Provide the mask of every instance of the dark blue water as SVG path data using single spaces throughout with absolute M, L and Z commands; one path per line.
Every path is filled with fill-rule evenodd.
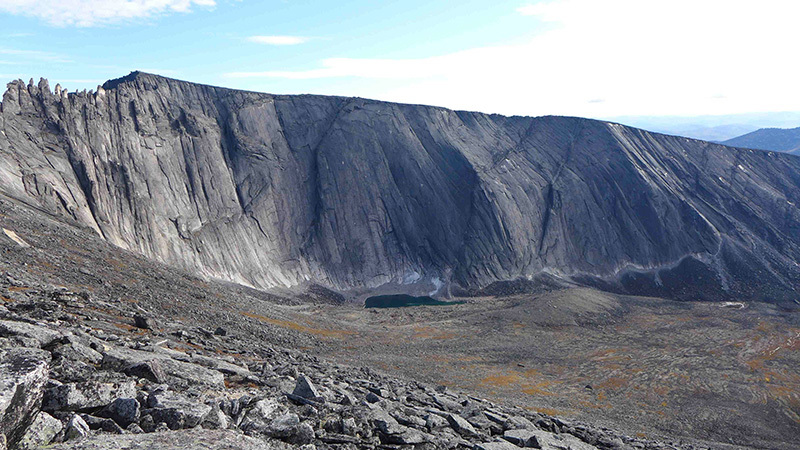
M 392 295 L 383 295 L 370 297 L 365 300 L 365 308 L 392 308 L 416 306 L 429 305 L 449 305 L 460 304 L 464 302 L 449 302 L 437 300 L 428 296 L 421 296 L 417 297 L 404 294 L 396 294 Z

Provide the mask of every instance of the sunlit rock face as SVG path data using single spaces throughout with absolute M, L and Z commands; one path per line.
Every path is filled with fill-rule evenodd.
M 0 192 L 86 225 L 114 244 L 200 274 L 263 288 L 290 287 L 312 282 L 345 292 L 384 287 L 421 294 L 473 291 L 501 281 L 553 277 L 622 292 L 686 299 L 753 299 L 791 305 L 799 300 L 800 272 L 800 158 L 651 133 L 601 121 L 561 117 L 511 117 L 340 97 L 271 95 L 205 86 L 137 72 L 88 93 L 51 92 L 47 83 L 11 82 L 3 98 L 0 120 Z

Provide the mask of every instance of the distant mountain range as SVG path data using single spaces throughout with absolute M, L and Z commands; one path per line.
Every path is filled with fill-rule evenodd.
M 714 142 L 723 142 L 763 128 L 792 128 L 800 125 L 800 112 L 768 112 L 764 113 L 755 113 L 723 115 L 689 116 L 632 116 L 604 117 L 603 119 L 651 131 L 667 134 L 687 137 Z
M 723 142 L 725 145 L 755 149 L 786 152 L 791 154 L 800 155 L 800 127 L 791 129 L 771 128 L 763 128 Z

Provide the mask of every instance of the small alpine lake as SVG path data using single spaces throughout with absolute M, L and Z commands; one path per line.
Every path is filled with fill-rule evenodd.
M 461 304 L 465 302 L 461 301 L 456 301 L 450 302 L 438 300 L 428 296 L 421 296 L 417 297 L 405 294 L 392 294 L 390 295 L 383 295 L 368 297 L 365 302 L 365 308 L 395 308 L 427 305 L 438 306 L 443 306 Z

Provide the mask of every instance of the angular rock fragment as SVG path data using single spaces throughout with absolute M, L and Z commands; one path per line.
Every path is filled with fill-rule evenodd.
M 133 364 L 122 369 L 122 373 L 133 377 L 146 379 L 152 382 L 160 384 L 167 382 L 167 377 L 158 360 L 151 360 Z
M 84 362 L 91 364 L 100 364 L 103 358 L 101 354 L 88 346 L 75 342 L 62 345 L 54 349 L 52 353 L 54 357 L 59 358 L 63 360 Z
M 95 414 L 99 417 L 112 419 L 123 428 L 126 428 L 140 419 L 140 403 L 134 398 L 117 398 L 110 404 Z
M 134 316 L 134 323 L 137 328 L 145 329 L 150 330 L 157 328 L 157 323 L 153 317 L 138 314 Z
M 152 352 L 114 347 L 108 347 L 101 350 L 103 356 L 102 369 L 121 371 L 136 364 L 157 361 L 166 375 L 184 380 L 193 384 L 224 387 L 224 377 L 222 373 L 194 364 L 176 360 L 169 356 Z
M 87 414 L 81 414 L 81 417 L 89 427 L 90 429 L 95 430 L 101 430 L 108 433 L 120 434 L 124 434 L 124 429 L 118 425 L 115 421 L 107 418 L 102 418 L 94 416 Z
M 542 448 L 537 438 L 537 432 L 531 430 L 521 429 L 515 430 L 508 430 L 503 433 L 503 438 L 519 447 Z
M 212 406 L 212 410 L 206 415 L 201 424 L 202 427 L 206 429 L 227 429 L 229 425 L 229 420 L 227 416 L 216 406 Z
M 195 429 L 193 430 L 171 431 L 156 433 L 116 435 L 108 434 L 99 434 L 83 440 L 72 442 L 68 442 L 50 447 L 50 450 L 83 450 L 87 449 L 98 450 L 143 449 L 174 450 L 185 450 L 189 448 L 194 448 L 208 450 L 274 450 L 287 447 L 278 446 L 260 439 L 256 439 L 245 436 L 238 432 L 227 430 L 211 430 Z
M 0 435 L 5 436 L 7 444 L 10 448 L 14 448 L 23 437 L 39 411 L 44 387 L 47 380 L 50 356 L 47 352 L 38 349 L 22 348 L 0 350 Z
M 475 444 L 473 448 L 475 450 L 517 450 L 519 447 L 508 442 L 500 441 L 496 441 L 492 442 L 487 442 L 483 443 Z
M 479 434 L 474 428 L 467 420 L 460 416 L 455 414 L 447 414 L 446 419 L 450 425 L 456 432 L 465 437 L 477 437 Z
M 26 343 L 35 342 L 37 346 L 41 348 L 48 347 L 63 341 L 65 337 L 64 333 L 47 328 L 23 322 L 10 321 L 6 320 L 0 320 L 0 337 L 23 338 L 29 339 Z
M 40 448 L 50 444 L 55 437 L 63 430 L 63 424 L 59 420 L 44 412 L 39 412 L 35 419 L 22 438 L 17 445 L 16 450 L 31 450 Z
M 218 359 L 200 355 L 192 355 L 191 362 L 216 370 L 224 374 L 231 375 L 237 375 L 243 377 L 247 377 L 253 374 L 246 368 L 224 361 Z
M 85 437 L 89 435 L 90 431 L 89 425 L 85 422 L 81 416 L 77 414 L 74 414 L 70 416 L 65 427 L 65 440 L 77 439 Z
M 150 415 L 156 423 L 163 422 L 172 430 L 188 428 L 194 428 L 200 425 L 206 417 L 212 410 L 211 406 L 205 404 L 195 400 L 191 400 L 171 392 L 151 394 L 148 400 L 148 404 L 149 408 L 141 412 L 142 415 Z
M 299 445 L 308 444 L 314 439 L 315 435 L 313 428 L 306 422 L 302 422 L 297 414 L 293 413 L 287 413 L 278 416 L 273 419 L 265 429 L 261 430 L 261 433 L 269 437 L 282 440 L 294 444 Z
M 306 400 L 317 403 L 324 403 L 325 399 L 319 392 L 310 379 L 304 375 L 300 375 L 298 379 L 295 387 L 290 397 L 294 400 Z
M 44 394 L 42 408 L 46 411 L 80 411 L 103 407 L 109 404 L 118 398 L 133 398 L 136 394 L 134 381 L 129 381 L 118 383 L 103 383 L 92 381 L 77 383 L 69 383 L 47 389 Z

